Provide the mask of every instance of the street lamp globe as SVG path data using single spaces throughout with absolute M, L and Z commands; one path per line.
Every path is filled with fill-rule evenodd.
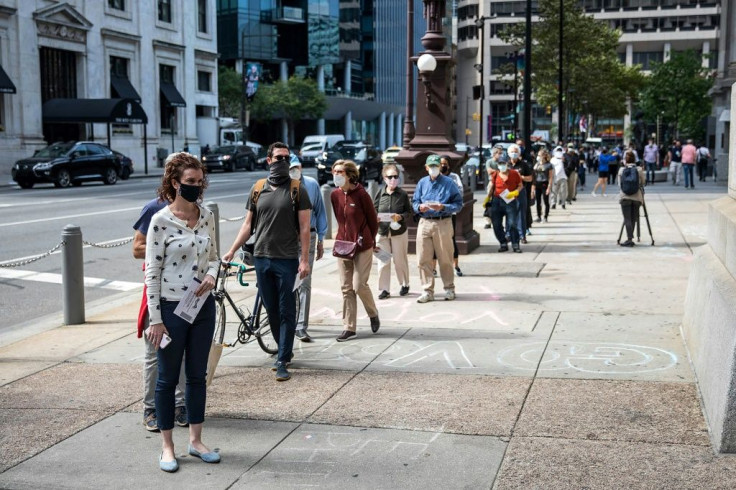
M 431 73 L 436 69 L 437 65 L 437 61 L 433 55 L 425 53 L 418 58 L 417 63 L 418 70 L 422 73 Z

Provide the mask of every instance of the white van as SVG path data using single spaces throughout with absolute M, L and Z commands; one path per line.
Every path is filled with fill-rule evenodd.
M 343 135 L 339 134 L 332 134 L 330 135 L 312 135 L 305 137 L 303 142 L 299 151 L 299 158 L 303 166 L 315 166 L 315 159 L 331 148 L 337 143 L 345 139 Z

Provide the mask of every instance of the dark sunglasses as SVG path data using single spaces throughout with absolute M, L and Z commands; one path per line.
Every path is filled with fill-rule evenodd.
M 285 161 L 289 159 L 289 156 L 281 155 L 276 156 L 272 157 L 272 160 L 277 162 L 281 162 Z
M 388 179 L 397 179 L 399 178 L 398 175 L 386 175 L 385 178 Z

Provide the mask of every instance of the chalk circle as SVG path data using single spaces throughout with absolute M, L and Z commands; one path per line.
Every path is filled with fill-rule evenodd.
M 497 359 L 500 364 L 516 369 L 531 371 L 550 371 L 574 369 L 580 372 L 603 374 L 627 374 L 659 371 L 669 369 L 677 364 L 677 356 L 672 352 L 656 347 L 617 343 L 554 341 L 548 344 L 538 342 L 516 345 L 503 350 L 498 354 Z M 544 358 L 540 361 L 540 357 L 544 350 Z

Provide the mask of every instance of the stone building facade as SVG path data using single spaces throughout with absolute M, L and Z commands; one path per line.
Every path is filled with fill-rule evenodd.
M 63 2 L 38 0 L 0 0 L 0 66 L 6 76 L 4 85 L 12 84 L 16 89 L 0 90 L 0 157 L 0 181 L 6 182 L 15 161 L 54 141 L 92 140 L 106 143 L 109 134 L 111 147 L 134 159 L 136 172 L 144 172 L 144 130 L 147 137 L 148 166 L 156 165 L 157 148 L 181 150 L 187 146 L 192 153 L 199 153 L 196 119 L 201 115 L 213 116 L 217 113 L 217 45 L 215 0 L 159 0 L 148 2 L 129 0 L 71 0 Z M 54 98 L 91 99 L 129 98 L 139 101 L 149 119 L 146 125 L 109 124 L 90 123 L 52 124 L 44 122 L 43 103 Z

